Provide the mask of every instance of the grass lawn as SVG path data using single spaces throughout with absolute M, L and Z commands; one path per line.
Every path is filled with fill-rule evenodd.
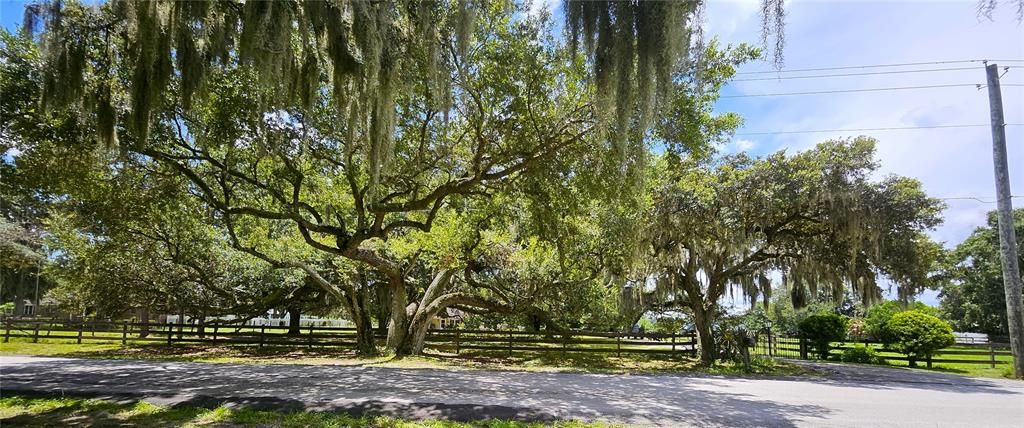
M 429 355 L 398 358 L 391 357 L 359 358 L 350 350 L 342 348 L 319 348 L 226 346 L 218 347 L 191 345 L 138 344 L 90 343 L 76 344 L 68 341 L 42 340 L 38 344 L 26 339 L 11 339 L 10 343 L 0 343 L 0 355 L 20 355 L 184 361 L 214 363 L 269 364 L 310 364 L 353 365 L 377 367 L 505 370 L 548 372 L 636 373 L 664 373 L 695 372 L 713 374 L 745 375 L 742 366 L 731 363 L 723 363 L 708 367 L 700 367 L 694 358 L 647 354 L 623 354 L 622 358 L 609 353 L 559 352 L 514 352 L 510 357 L 506 351 L 480 350 L 464 351 L 458 355 L 430 350 Z M 796 365 L 765 358 L 756 358 L 752 363 L 751 374 L 788 376 L 813 375 L 817 373 Z
M 438 420 L 413 421 L 384 417 L 354 417 L 343 414 L 326 412 L 285 412 L 261 411 L 221 406 L 213 409 L 194 407 L 164 407 L 151 404 L 144 401 L 70 398 L 31 398 L 14 396 L 0 398 L 0 426 L 132 426 L 149 427 L 210 426 L 307 427 L 311 426 L 324 427 L 480 427 L 509 428 L 551 426 L 570 428 L 608 427 L 613 425 L 572 421 L 557 422 L 553 424 L 528 423 L 497 420 L 485 420 L 468 423 Z

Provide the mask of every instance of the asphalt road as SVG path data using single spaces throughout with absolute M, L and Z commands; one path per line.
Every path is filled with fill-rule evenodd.
M 125 397 L 143 398 L 157 404 L 214 405 L 225 403 L 261 408 L 347 411 L 354 414 L 385 414 L 415 418 L 479 419 L 488 417 L 545 420 L 568 418 L 614 421 L 640 425 L 713 426 L 970 427 L 1024 427 L 1024 382 L 973 378 L 902 369 L 820 364 L 831 375 L 810 379 L 779 379 L 684 375 L 616 375 L 475 371 L 288 365 L 244 365 L 0 356 L 0 394 L 22 393 Z

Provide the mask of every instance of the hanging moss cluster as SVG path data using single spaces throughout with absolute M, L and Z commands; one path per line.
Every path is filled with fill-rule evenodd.
M 331 102 L 339 117 L 346 120 L 355 144 L 366 147 L 369 174 L 375 183 L 391 150 L 396 96 L 403 92 L 403 72 L 429 81 L 427 87 L 438 89 L 432 97 L 444 103 L 448 86 L 444 83 L 450 66 L 442 50 L 452 37 L 462 53 L 466 49 L 479 3 L 473 0 L 376 2 L 352 0 L 303 1 L 234 1 L 114 0 L 99 6 L 86 6 L 76 2 L 40 1 L 26 7 L 26 28 L 32 32 L 40 28 L 46 70 L 45 107 L 66 108 L 90 97 L 95 101 L 92 111 L 99 119 L 101 140 L 114 141 L 118 112 L 129 118 L 127 124 L 136 142 L 146 141 L 153 115 L 174 82 L 175 98 L 186 111 L 196 96 L 203 96 L 207 72 L 214 66 L 251 66 L 258 79 L 265 109 L 298 107 L 311 108 L 321 102 Z M 84 79 L 102 70 L 131 70 L 131 75 L 90 86 Z M 120 109 L 112 94 L 119 82 L 128 98 Z
M 395 100 L 411 88 L 410 82 L 422 83 L 431 102 L 440 108 L 449 105 L 452 94 L 451 71 L 468 46 L 481 8 L 495 9 L 494 0 L 407 0 L 385 1 L 341 0 L 220 1 L 118 0 L 87 6 L 74 1 L 40 0 L 26 8 L 26 27 L 32 30 L 41 24 L 44 59 L 47 63 L 46 107 L 66 107 L 77 103 L 98 116 L 98 136 L 108 144 L 115 142 L 118 119 L 123 116 L 135 143 L 145 144 L 154 115 L 172 87 L 177 101 L 187 112 L 196 96 L 203 97 L 206 77 L 212 66 L 251 67 L 256 73 L 264 109 L 310 107 L 329 102 L 357 145 L 365 148 L 370 183 L 376 183 L 390 153 L 395 125 Z M 699 45 L 701 1 L 627 0 L 571 1 L 564 5 L 568 40 L 575 50 L 582 50 L 592 63 L 598 116 L 627 173 L 638 177 L 646 160 L 643 137 L 679 72 L 692 70 L 691 45 Z M 782 0 L 765 0 L 765 27 L 781 37 Z M 86 76 L 101 76 L 98 82 L 86 82 Z

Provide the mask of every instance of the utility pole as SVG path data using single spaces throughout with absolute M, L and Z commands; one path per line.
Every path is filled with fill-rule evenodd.
M 998 68 L 997 64 L 986 64 L 987 84 L 989 94 L 995 180 L 998 209 L 998 224 L 1003 278 L 1006 303 L 1009 335 L 1013 355 L 1014 373 L 1015 378 L 1024 378 L 1024 297 L 1017 250 L 1009 177 L 1004 120 Z

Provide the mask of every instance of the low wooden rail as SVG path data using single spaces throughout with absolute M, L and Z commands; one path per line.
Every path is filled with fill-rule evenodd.
M 950 363 L 955 364 L 966 364 L 987 365 L 991 368 L 1004 364 L 1009 364 L 1007 360 L 1001 360 L 997 357 L 1013 357 L 1008 344 L 994 343 L 987 343 L 967 344 L 962 343 L 937 351 L 929 358 L 921 359 L 917 361 L 930 367 L 934 364 Z M 759 355 L 803 359 L 810 359 L 816 356 L 808 342 L 802 338 L 760 335 L 754 348 L 754 354 Z M 870 347 L 878 353 L 883 353 L 879 357 L 887 361 L 909 361 L 909 356 L 887 348 L 881 342 L 863 341 L 856 342 L 841 342 L 831 343 L 829 357 L 838 357 L 846 349 L 858 347 Z M 989 358 L 969 358 L 983 356 Z
M 239 345 L 309 347 L 356 347 L 356 333 L 355 328 L 302 326 L 299 334 L 288 334 L 288 326 L 259 326 L 209 323 L 205 324 L 142 323 L 126 321 L 39 319 L 4 319 L 3 323 L 3 341 L 7 342 L 12 338 L 31 339 L 32 343 L 41 340 L 62 340 L 80 343 L 162 343 L 167 346 L 178 344 L 208 344 L 212 346 Z M 468 350 L 513 352 L 560 352 L 632 354 L 691 355 L 696 352 L 695 336 L 648 333 L 643 334 L 583 331 L 571 331 L 565 334 L 520 331 L 466 330 L 430 330 L 426 338 L 426 346 L 434 350 L 458 354 Z M 377 330 L 374 337 L 383 339 L 387 333 Z

